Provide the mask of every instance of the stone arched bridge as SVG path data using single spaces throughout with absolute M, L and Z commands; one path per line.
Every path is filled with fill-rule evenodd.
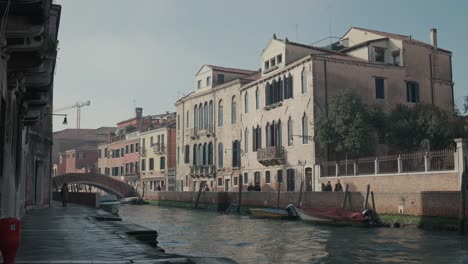
M 85 184 L 93 186 L 103 190 L 110 194 L 115 194 L 118 198 L 131 197 L 140 197 L 139 193 L 130 185 L 126 183 L 105 175 L 94 173 L 69 173 L 56 176 L 52 178 L 55 186 L 59 191 L 63 183 L 72 184 Z

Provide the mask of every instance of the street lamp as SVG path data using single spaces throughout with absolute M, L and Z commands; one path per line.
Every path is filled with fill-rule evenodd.
M 59 114 L 49 113 L 49 115 L 51 115 L 64 116 L 64 119 L 62 124 L 65 125 L 67 125 L 68 124 L 67 119 L 67 114 Z

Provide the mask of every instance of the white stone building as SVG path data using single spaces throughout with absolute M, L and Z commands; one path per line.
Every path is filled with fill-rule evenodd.
M 431 29 L 431 45 L 406 36 L 353 27 L 329 49 L 315 47 L 279 39 L 274 35 L 261 54 L 261 73 L 245 77 L 255 72 L 245 71 L 244 75 L 232 76 L 233 80 L 221 85 L 212 85 L 210 77 L 215 79 L 218 67 L 204 66 L 197 75 L 198 90 L 176 102 L 178 118 L 184 121 L 178 126 L 177 146 L 208 155 L 209 173 L 210 178 L 205 178 L 203 173 L 198 173 L 196 165 L 189 170 L 193 162 L 192 156 L 177 165 L 177 179 L 184 182 L 184 190 L 197 190 L 198 182 L 217 180 L 210 187 L 220 190 L 230 191 L 238 188 L 240 173 L 246 188 L 249 183 L 260 186 L 262 190 L 269 191 L 278 190 L 278 177 L 283 183 L 280 188 L 286 191 L 298 191 L 301 181 L 305 181 L 305 190 L 319 189 L 318 181 L 315 177 L 314 164 L 328 158 L 325 149 L 314 142 L 314 119 L 327 113 L 329 100 L 341 89 L 354 89 L 366 104 L 379 106 L 386 112 L 398 104 L 428 103 L 447 109 L 453 109 L 453 89 L 451 59 L 451 52 L 437 47 L 437 30 Z M 223 152 L 223 166 L 209 158 L 218 157 L 218 151 Z M 201 106 L 208 120 L 195 114 Z M 193 120 L 204 120 L 205 124 L 193 125 Z M 229 165 L 235 155 L 240 155 L 240 163 L 236 160 Z M 232 122 L 232 108 L 236 109 L 235 116 L 236 122 Z M 220 112 L 225 123 L 219 127 Z M 224 151 L 219 150 L 218 143 L 223 143 Z M 217 111 L 221 101 L 223 111 Z M 208 144 L 204 153 L 204 143 Z

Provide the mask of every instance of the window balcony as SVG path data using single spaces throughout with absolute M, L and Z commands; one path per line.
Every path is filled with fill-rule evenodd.
M 153 150 L 155 154 L 164 154 L 165 152 L 165 145 L 162 143 L 158 143 L 160 142 L 153 144 Z
M 285 155 L 284 147 L 282 146 L 273 146 L 275 147 L 270 147 L 259 149 L 257 151 L 257 158 L 258 162 L 265 166 L 271 166 L 283 164 L 284 159 Z
M 211 177 L 215 177 L 216 171 L 215 166 L 213 165 L 192 165 L 194 166 L 190 166 L 190 175 L 193 177 L 198 177 L 196 178 L 202 177 L 206 177 L 210 178 Z

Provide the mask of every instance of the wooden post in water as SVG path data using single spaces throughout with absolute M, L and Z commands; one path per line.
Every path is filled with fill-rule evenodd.
M 278 187 L 277 200 L 277 209 L 279 208 L 280 198 L 280 190 L 281 184 L 278 180 L 277 187 L 278 185 L 277 189 Z
M 372 206 L 372 207 L 375 215 L 377 213 L 376 210 L 375 204 L 374 195 L 373 191 L 371 191 Z
M 301 206 L 300 207 L 302 195 L 302 191 L 304 183 L 304 179 L 303 181 L 302 179 L 300 187 L 300 191 L 298 200 L 297 207 L 300 208 Z
M 459 233 L 460 235 L 464 235 L 465 220 L 466 200 L 467 182 L 468 174 L 466 166 L 465 169 L 462 175 L 461 180 L 460 200 L 459 211 Z
M 241 203 L 242 195 L 243 179 L 242 175 L 240 175 L 239 178 L 239 183 L 238 200 L 237 209 L 237 213 L 240 213 Z
M 347 184 L 346 183 L 345 194 L 342 204 L 342 208 L 344 209 L 346 204 L 346 201 L 348 197 L 349 185 Z
M 368 200 L 370 191 L 370 184 L 367 184 L 367 188 L 366 195 L 363 207 L 363 209 L 366 209 L 368 204 Z
M 197 197 L 196 201 L 195 208 L 198 208 L 199 201 L 202 191 L 203 190 L 205 186 L 205 182 L 203 180 L 200 185 L 200 187 Z

